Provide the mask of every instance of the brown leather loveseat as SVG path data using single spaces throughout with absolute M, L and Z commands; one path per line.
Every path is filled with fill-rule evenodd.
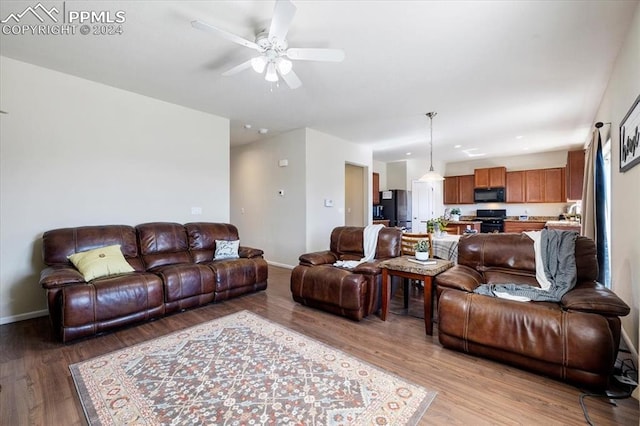
M 299 265 L 293 269 L 291 277 L 291 290 L 293 299 L 301 304 L 317 308 L 359 321 L 379 308 L 381 281 L 381 269 L 377 266 L 380 261 L 399 256 L 401 252 L 401 231 L 395 228 L 385 227 L 379 231 L 374 261 L 363 263 L 352 269 L 337 267 L 333 265 L 336 261 L 361 260 L 364 256 L 364 227 L 336 227 L 331 233 L 329 250 L 304 254 L 299 257 Z
M 47 290 L 48 306 L 55 334 L 64 342 L 92 335 L 121 326 L 157 318 L 170 313 L 219 301 L 247 293 L 266 289 L 268 273 L 262 250 L 241 246 L 238 251 L 239 258 L 214 260 L 216 240 L 239 241 L 237 228 L 231 224 L 217 223 L 190 223 L 183 225 L 177 223 L 157 222 L 142 224 L 135 227 L 123 225 L 89 226 L 51 230 L 43 234 L 43 256 L 46 267 L 41 274 L 40 284 Z M 126 261 L 135 271 L 97 278 L 87 281 L 68 259 L 69 255 L 118 244 Z
M 445 347 L 493 359 L 566 381 L 595 388 L 605 388 L 614 366 L 620 339 L 621 326 L 619 317 L 629 314 L 630 308 L 611 291 L 595 281 L 598 274 L 595 246 L 593 240 L 579 236 L 575 243 L 577 278 L 576 286 L 565 294 L 559 302 L 522 302 L 486 296 L 472 292 L 481 284 L 524 284 L 537 286 L 533 242 L 526 234 L 473 234 L 460 237 L 457 265 L 436 277 L 439 305 L 438 333 L 440 343 Z

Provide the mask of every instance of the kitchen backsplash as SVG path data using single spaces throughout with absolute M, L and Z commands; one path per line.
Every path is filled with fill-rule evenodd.
M 476 217 L 476 209 L 506 209 L 506 216 L 517 218 L 521 215 L 526 215 L 530 217 L 549 217 L 557 219 L 560 214 L 568 211 L 568 208 L 574 203 L 544 203 L 534 204 L 536 203 L 522 204 L 492 203 L 477 203 L 479 204 L 461 205 L 445 205 L 444 207 L 449 209 L 456 207 L 460 209 L 462 217 Z

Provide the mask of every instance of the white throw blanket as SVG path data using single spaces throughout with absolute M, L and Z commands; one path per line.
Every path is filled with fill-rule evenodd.
M 357 267 L 360 263 L 368 262 L 374 259 L 377 247 L 378 235 L 380 231 L 385 226 L 381 224 L 371 225 L 366 226 L 363 233 L 364 257 L 358 261 L 353 260 L 345 261 L 340 260 L 334 263 L 334 266 L 351 269 Z

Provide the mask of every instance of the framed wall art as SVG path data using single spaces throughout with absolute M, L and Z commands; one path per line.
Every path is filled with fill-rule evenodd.
M 626 172 L 640 162 L 640 94 L 620 124 L 620 172 Z

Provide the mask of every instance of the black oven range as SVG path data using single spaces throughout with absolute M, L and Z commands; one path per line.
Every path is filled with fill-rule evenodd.
M 504 232 L 504 221 L 506 217 L 506 209 L 477 209 L 476 214 L 476 220 L 481 221 L 481 233 L 489 233 Z

